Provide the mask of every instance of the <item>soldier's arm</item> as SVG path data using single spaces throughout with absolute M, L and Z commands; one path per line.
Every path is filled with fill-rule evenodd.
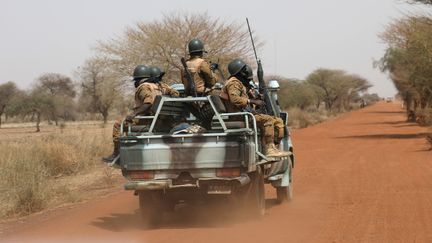
M 243 91 L 243 85 L 236 82 L 231 84 L 227 87 L 227 89 L 228 93 L 230 102 L 237 107 L 241 108 L 245 108 L 248 104 L 248 98 L 244 97 L 241 96 L 241 95 Z
M 145 86 L 144 87 L 140 87 L 137 91 L 138 98 L 142 101 L 143 105 L 137 108 L 136 109 L 133 114 L 134 116 L 146 113 L 151 107 L 153 103 L 154 99 L 154 94 L 153 94 L 151 89 Z
M 201 74 L 203 79 L 205 82 L 205 87 L 210 88 L 211 88 L 215 85 L 216 81 L 216 80 L 211 69 L 209 64 L 207 61 L 203 61 L 201 65 L 200 66 L 200 74 Z
M 166 84 L 162 84 L 163 86 L 164 91 L 165 89 L 166 94 L 170 95 L 172 97 L 179 97 L 179 92 L 176 90 L 170 87 L 170 86 Z

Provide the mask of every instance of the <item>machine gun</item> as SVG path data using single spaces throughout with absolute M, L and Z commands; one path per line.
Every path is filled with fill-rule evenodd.
M 254 42 L 254 41 L 248 19 L 247 17 L 246 20 L 248 27 L 249 32 L 257 64 L 257 73 L 258 81 L 259 89 L 258 87 L 259 94 L 263 97 L 264 105 L 256 112 L 266 114 L 273 116 L 276 114 L 272 105 L 265 81 L 264 80 L 264 74 L 261 62 L 262 61 L 258 59 Z
M 188 86 L 185 90 L 186 95 L 192 95 L 195 97 L 197 97 L 197 93 L 195 83 L 193 79 L 193 77 L 189 70 L 187 66 L 186 61 L 184 57 L 182 57 L 181 60 L 182 66 L 183 64 L 185 79 L 187 80 Z

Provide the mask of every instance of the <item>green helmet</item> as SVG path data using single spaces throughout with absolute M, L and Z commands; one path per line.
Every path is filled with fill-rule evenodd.
M 204 45 L 204 43 L 199 39 L 192 39 L 188 44 L 189 55 L 190 54 L 191 54 L 199 52 L 205 52 Z
M 157 83 L 161 81 L 163 76 L 164 76 L 165 72 L 161 71 L 160 67 L 152 66 L 150 68 L 149 66 L 150 72 L 151 79 L 150 77 L 149 81 L 152 82 L 153 82 Z
M 234 76 L 238 74 L 241 70 L 247 66 L 247 64 L 241 60 L 239 59 L 235 59 L 229 63 L 228 66 L 228 70 L 231 76 Z
M 149 67 L 150 69 L 150 76 L 153 77 L 158 77 L 160 76 L 162 72 L 160 68 L 155 66 L 151 66 Z
M 151 71 L 149 67 L 145 65 L 139 65 L 134 69 L 133 76 L 133 80 L 141 79 L 146 78 L 152 77 L 151 76 Z

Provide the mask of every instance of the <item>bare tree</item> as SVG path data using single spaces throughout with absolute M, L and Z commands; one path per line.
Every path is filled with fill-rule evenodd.
M 432 5 L 432 0 L 410 0 L 407 2 L 412 3 L 419 3 L 428 5 Z
M 128 28 L 121 37 L 107 41 L 99 42 L 97 49 L 98 53 L 106 57 L 110 61 L 110 66 L 117 75 L 125 77 L 129 76 L 136 65 L 141 64 L 156 65 L 164 69 L 168 80 L 179 80 L 181 67 L 180 58 L 187 56 L 187 45 L 190 40 L 194 38 L 199 38 L 204 41 L 208 52 L 207 58 L 215 62 L 219 61 L 221 67 L 225 67 L 228 62 L 235 58 L 242 58 L 247 60 L 252 57 L 252 49 L 246 26 L 233 22 L 227 22 L 219 18 L 210 17 L 207 13 L 201 14 L 193 14 L 171 13 L 173 14 L 164 15 L 162 20 L 145 23 L 146 22 L 140 22 Z M 258 47 L 263 44 L 257 40 Z
M 79 68 L 77 72 L 81 82 L 81 94 L 80 101 L 82 105 L 84 105 L 87 111 L 101 114 L 105 124 L 107 121 L 109 113 L 113 106 L 123 95 L 122 84 L 120 78 L 110 70 L 106 59 L 96 58 L 92 58 L 87 60 L 83 66 Z
M 0 126 L 1 128 L 2 120 L 2 115 L 4 114 L 7 107 L 10 103 L 15 93 L 16 94 L 18 91 L 18 89 L 15 83 L 11 81 L 0 85 Z

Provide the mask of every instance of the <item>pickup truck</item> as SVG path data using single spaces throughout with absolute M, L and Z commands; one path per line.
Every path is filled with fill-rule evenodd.
M 216 197 L 223 198 L 234 202 L 249 214 L 259 217 L 263 216 L 265 212 L 265 203 L 264 184 L 270 184 L 276 189 L 278 202 L 283 203 L 291 200 L 293 196 L 292 173 L 294 162 L 293 146 L 288 127 L 288 116 L 287 112 L 281 112 L 277 100 L 277 92 L 280 85 L 275 81 L 270 81 L 268 87 L 273 105 L 277 108 L 278 114 L 283 120 L 285 124 L 285 136 L 279 146 L 281 150 L 290 151 L 290 156 L 276 159 L 266 157 L 262 152 L 260 133 L 253 115 L 249 112 L 227 113 L 223 104 L 218 96 L 172 98 L 170 97 L 158 96 L 152 108 L 154 115 L 136 117 L 141 125 L 133 125 L 123 122 L 121 128 L 122 135 L 120 139 L 120 160 L 115 162 L 120 166 L 123 175 L 128 181 L 123 187 L 127 190 L 132 190 L 139 198 L 140 210 L 145 223 L 153 226 L 158 224 L 161 212 L 173 210 L 177 204 L 200 202 L 207 200 L 212 200 Z M 174 132 L 167 128 L 167 121 L 182 121 L 182 125 L 186 128 L 199 123 L 200 118 L 197 114 L 197 110 L 212 117 L 211 129 L 203 129 L 198 132 L 190 132 L 186 129 Z

